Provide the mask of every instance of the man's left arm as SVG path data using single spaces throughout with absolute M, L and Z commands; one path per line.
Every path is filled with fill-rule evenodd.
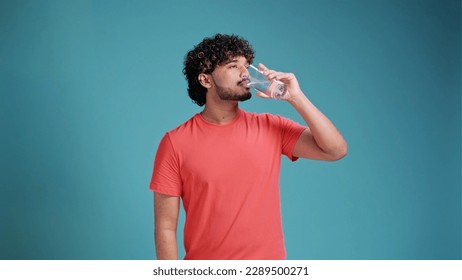
M 264 74 L 269 79 L 276 79 L 286 84 L 288 88 L 288 93 L 283 99 L 288 101 L 298 112 L 304 120 L 308 126 L 303 132 L 296 143 L 293 152 L 293 156 L 312 159 L 330 161 L 335 161 L 344 157 L 347 153 L 348 148 L 346 142 L 334 124 L 319 110 L 311 102 L 305 95 L 300 88 L 297 80 L 294 74 L 290 73 L 277 72 L 273 70 L 268 70 L 264 65 L 260 64 L 260 69 L 264 70 Z M 262 93 L 257 93 L 259 97 L 268 98 Z

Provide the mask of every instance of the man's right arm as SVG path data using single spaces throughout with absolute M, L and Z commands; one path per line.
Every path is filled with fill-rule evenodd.
M 155 241 L 157 260 L 178 260 L 178 249 L 176 233 L 177 229 L 179 211 L 180 201 L 180 197 L 174 196 L 170 196 L 154 192 L 155 235 Z

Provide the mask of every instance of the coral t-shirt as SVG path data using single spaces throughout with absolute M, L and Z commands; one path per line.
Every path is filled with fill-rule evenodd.
M 279 183 L 281 155 L 285 155 L 292 161 L 297 160 L 292 154 L 294 146 L 305 127 L 293 121 L 276 115 L 249 113 L 240 109 L 235 117 L 229 124 L 219 125 L 207 122 L 199 113 L 175 129 L 165 134 L 159 145 L 155 160 L 150 189 L 156 192 L 173 196 L 181 196 L 186 215 L 184 230 L 185 259 L 282 259 L 286 258 L 281 217 Z

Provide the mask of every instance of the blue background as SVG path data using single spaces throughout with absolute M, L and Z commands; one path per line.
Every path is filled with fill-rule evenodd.
M 278 70 L 295 73 L 306 95 L 340 130 L 349 144 L 349 155 L 337 163 L 301 160 L 293 164 L 283 158 L 281 181 L 283 219 L 288 259 L 461 259 L 461 1 L 359 1 L 97 1 L 2 1 L 0 5 L 0 165 L 0 259 L 155 259 L 153 236 L 153 194 L 148 189 L 155 152 L 162 135 L 202 109 L 189 100 L 182 71 L 184 54 L 204 38 L 217 32 L 238 34 L 248 39 L 256 50 L 256 61 Z M 254 98 L 241 105 L 245 110 L 278 114 L 303 122 L 288 103 Z M 182 244 L 182 213 L 179 230 L 180 257 L 184 255 Z

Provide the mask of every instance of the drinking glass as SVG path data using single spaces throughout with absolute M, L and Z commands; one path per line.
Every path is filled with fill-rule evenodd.
M 265 94 L 274 99 L 282 99 L 287 93 L 287 86 L 282 82 L 275 79 L 269 80 L 264 76 L 262 71 L 253 65 L 249 65 L 248 71 L 249 69 L 250 78 L 249 76 L 250 82 L 246 85 L 257 90 Z

